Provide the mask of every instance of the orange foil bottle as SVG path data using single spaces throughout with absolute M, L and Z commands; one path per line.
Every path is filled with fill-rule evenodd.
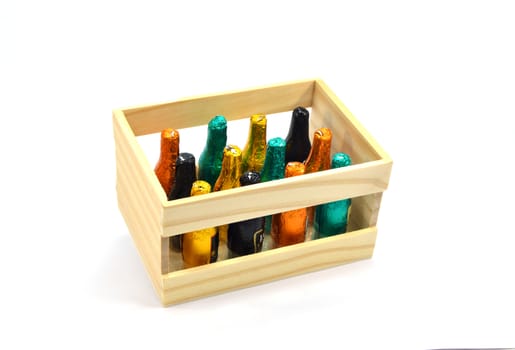
M 161 131 L 161 141 L 160 156 L 154 170 L 159 181 L 166 194 L 168 195 L 174 182 L 175 175 L 176 163 L 179 153 L 179 133 L 176 129 L 168 128 Z
M 220 191 L 233 188 L 240 187 L 242 155 L 241 149 L 237 146 L 233 145 L 227 145 L 224 149 L 222 164 L 222 168 L 219 176 L 215 184 L 213 191 L 214 192 Z M 223 225 L 218 227 L 218 233 L 221 241 L 226 242 L 227 240 L 228 225 Z
M 218 255 L 218 239 L 217 232 L 215 227 L 212 227 L 191 232 L 186 233 L 183 235 L 182 248 L 182 254 L 185 268 L 197 266 L 215 262 Z M 210 193 L 211 187 L 208 182 L 200 180 L 193 182 L 191 190 L 191 196 L 201 195 Z
M 307 208 L 301 208 L 294 210 L 288 211 L 273 215 L 272 220 L 272 225 L 271 236 L 275 247 L 281 247 L 298 243 L 304 242 L 305 238 L 306 230 Z M 304 174 L 305 168 L 304 164 L 299 162 L 290 162 L 286 165 L 285 172 L 285 177 L 290 177 Z
M 332 133 L 330 129 L 326 128 L 319 128 L 314 133 L 312 146 L 308 157 L 305 162 L 305 174 L 331 169 L 331 151 Z M 308 207 L 308 220 L 308 227 L 313 223 L 314 211 L 314 207 Z

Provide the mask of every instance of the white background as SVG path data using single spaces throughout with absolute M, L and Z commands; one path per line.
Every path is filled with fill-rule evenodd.
M 0 348 L 168 348 L 187 349 L 284 347 L 291 348 L 406 349 L 515 346 L 514 219 L 515 77 L 515 4 L 508 1 L 396 1 L 374 2 L 298 1 L 214 2 L 50 1 L 1 1 L 0 10 L 1 217 L 0 222 Z M 322 77 L 394 159 L 391 185 L 383 197 L 374 259 L 162 309 L 115 203 L 115 162 L 110 110 L 114 108 L 311 77 Z

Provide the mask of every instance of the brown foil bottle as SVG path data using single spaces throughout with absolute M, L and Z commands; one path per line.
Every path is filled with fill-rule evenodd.
M 218 256 L 218 245 L 217 232 L 215 227 L 211 227 L 183 234 L 182 247 L 182 253 L 184 265 L 187 268 L 201 265 L 216 261 L 216 257 Z M 193 183 L 191 190 L 191 196 L 201 195 L 210 193 L 211 187 L 206 181 L 198 180 Z
M 307 208 L 302 208 L 289 211 L 288 211 L 273 215 L 272 220 L 272 225 L 271 236 L 274 243 L 274 247 L 281 247 L 298 243 L 304 242 L 306 231 Z M 290 177 L 304 174 L 304 164 L 299 162 L 290 162 L 286 165 L 285 172 L 285 177 Z
M 305 173 L 307 174 L 319 171 L 331 169 L 331 151 L 332 133 L 330 129 L 326 128 L 321 128 L 314 131 L 313 143 L 308 157 L 305 162 Z M 308 218 L 307 220 L 308 227 L 313 223 L 314 207 L 309 207 L 307 214 Z
M 266 153 L 266 146 L 267 142 L 266 137 L 267 120 L 265 115 L 261 114 L 255 114 L 250 117 L 250 126 L 248 139 L 242 153 L 242 172 L 251 171 L 260 172 L 264 164 Z
M 239 147 L 234 145 L 227 145 L 224 149 L 221 172 L 215 184 L 213 191 L 214 192 L 240 187 L 241 166 L 242 158 L 242 153 Z M 227 241 L 227 235 L 228 225 L 223 225 L 218 227 L 218 233 L 221 241 Z
M 161 131 L 161 141 L 160 156 L 154 170 L 157 177 L 163 189 L 168 196 L 174 182 L 175 175 L 176 163 L 179 153 L 179 133 L 176 129 L 168 128 Z

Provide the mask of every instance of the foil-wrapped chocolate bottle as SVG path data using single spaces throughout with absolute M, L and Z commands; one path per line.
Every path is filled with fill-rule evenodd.
M 189 197 L 192 189 L 192 185 L 196 180 L 196 167 L 194 154 L 184 152 L 179 154 L 176 163 L 175 177 L 169 194 L 167 199 L 171 200 Z M 171 238 L 171 246 L 173 250 L 180 251 L 181 247 L 181 235 L 177 235 L 172 237 Z
M 301 208 L 276 214 L 273 214 L 271 236 L 275 247 L 280 247 L 298 243 L 304 242 L 306 233 L 306 228 L 307 208 Z M 299 162 L 290 162 L 286 165 L 285 172 L 285 177 L 289 177 L 298 176 L 304 174 L 304 164 Z
M 277 137 L 269 140 L 267 145 L 266 154 L 264 165 L 262 169 L 261 176 L 261 182 L 265 182 L 284 178 L 285 168 L 285 157 L 286 141 L 279 137 Z M 265 217 L 265 233 L 270 233 L 272 216 L 270 215 Z
M 250 171 L 261 172 L 265 160 L 266 152 L 266 140 L 267 120 L 265 115 L 261 114 L 255 114 L 250 117 L 250 128 L 247 142 L 242 153 L 242 172 Z
M 163 189 L 167 195 L 169 194 L 174 181 L 176 161 L 179 154 L 179 133 L 176 129 L 168 128 L 161 131 L 161 137 L 160 156 L 154 170 L 157 177 Z
M 347 226 L 349 209 L 351 205 L 351 199 L 349 198 L 319 205 L 316 207 L 314 217 L 314 223 L 315 237 L 318 238 L 326 237 L 346 232 Z M 351 160 L 350 156 L 344 153 L 335 153 L 332 159 L 331 168 L 338 168 L 351 165 Z
M 295 161 L 304 162 L 308 157 L 311 147 L 309 136 L 309 111 L 303 107 L 299 106 L 293 110 L 288 134 L 285 139 L 286 143 L 286 152 L 285 157 L 286 163 Z
M 207 181 L 211 186 L 213 188 L 222 168 L 222 161 L 224 149 L 227 141 L 227 122 L 224 116 L 218 115 L 211 119 L 208 125 L 207 138 L 205 146 L 199 158 L 198 178 L 201 180 Z
M 227 145 L 224 149 L 222 168 L 214 187 L 213 192 L 216 192 L 228 189 L 240 187 L 241 166 L 242 158 L 242 153 L 239 147 L 235 145 Z M 223 225 L 218 227 L 218 233 L 221 241 L 227 241 L 227 235 L 228 225 Z
M 186 267 L 192 267 L 215 262 L 218 255 L 218 241 L 217 232 L 215 227 L 211 227 L 183 234 L 182 245 L 182 253 L 184 265 Z M 211 192 L 211 186 L 206 181 L 198 180 L 193 183 L 191 190 L 191 196 L 203 195 Z
M 228 229 L 227 246 L 229 250 L 229 258 L 260 252 L 262 249 L 264 237 L 264 231 L 265 217 L 258 217 L 229 224 Z M 244 173 L 240 178 L 240 186 L 246 186 L 256 184 L 261 182 L 260 173 L 250 171 Z
M 307 174 L 330 169 L 331 163 L 331 151 L 332 133 L 330 129 L 326 128 L 321 128 L 314 131 L 313 143 L 308 157 L 305 162 L 305 173 Z M 313 223 L 314 207 L 308 207 L 308 218 L 307 223 L 309 227 Z

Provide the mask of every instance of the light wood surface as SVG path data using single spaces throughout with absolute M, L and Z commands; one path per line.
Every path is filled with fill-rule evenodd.
M 211 118 L 217 115 L 224 115 L 227 120 L 246 118 L 255 113 L 270 114 L 292 110 L 298 106 L 310 106 L 314 87 L 314 80 L 303 80 L 290 83 L 269 85 L 264 87 L 195 97 L 173 102 L 124 109 L 124 113 L 136 136 L 159 132 L 164 128 L 171 127 L 178 129 L 207 124 Z
M 122 111 L 113 111 L 113 121 L 116 155 L 118 203 L 131 232 L 136 242 L 142 256 L 146 257 L 148 267 L 156 276 L 151 279 L 160 278 L 159 274 L 168 272 L 169 256 L 165 245 L 170 239 L 162 236 L 162 204 L 167 198 L 142 151 L 124 117 Z
M 319 204 L 344 198 L 350 198 L 384 191 L 387 187 L 391 163 L 379 160 L 353 166 L 263 183 L 251 186 L 228 190 L 200 197 L 192 197 L 174 201 L 170 201 L 165 204 L 163 219 L 163 235 L 167 236 L 236 221 Z
M 289 246 L 256 254 L 223 261 L 213 264 L 174 272 L 164 276 L 164 293 L 163 304 L 168 305 L 195 299 L 205 296 L 254 285 L 350 262 L 372 257 L 377 231 L 376 227 L 370 227 L 359 231 Z
M 327 267 L 371 257 L 377 232 L 376 225 L 383 191 L 387 189 L 392 163 L 390 158 L 321 80 L 304 80 L 258 88 L 191 98 L 173 102 L 113 111 L 113 118 L 116 154 L 118 203 L 121 211 L 158 295 L 166 305 L 286 277 Z M 333 129 L 333 152 L 347 152 L 353 157 L 354 165 L 200 196 L 168 201 L 149 163 L 136 139 L 137 135 L 159 132 L 166 127 L 182 128 L 206 124 L 214 114 L 223 114 L 229 119 L 245 118 L 254 113 L 273 113 L 291 110 L 299 105 L 312 108 L 311 128 L 328 127 Z M 311 231 L 307 232 L 307 242 L 278 249 L 267 248 L 261 253 L 229 260 L 223 246 L 220 257 L 222 261 L 190 269 L 181 269 L 180 254 L 169 251 L 169 237 L 173 235 L 251 218 L 343 199 L 353 198 L 349 221 L 349 232 L 320 240 L 311 240 Z
M 333 149 L 336 145 L 337 149 L 347 150 L 352 159 L 354 164 L 380 159 L 387 161 L 391 161 L 390 157 L 370 134 L 333 92 L 322 80 L 316 80 L 312 103 L 312 117 L 310 120 L 312 128 L 329 127 L 333 133 Z M 341 151 L 335 150 L 337 153 Z

